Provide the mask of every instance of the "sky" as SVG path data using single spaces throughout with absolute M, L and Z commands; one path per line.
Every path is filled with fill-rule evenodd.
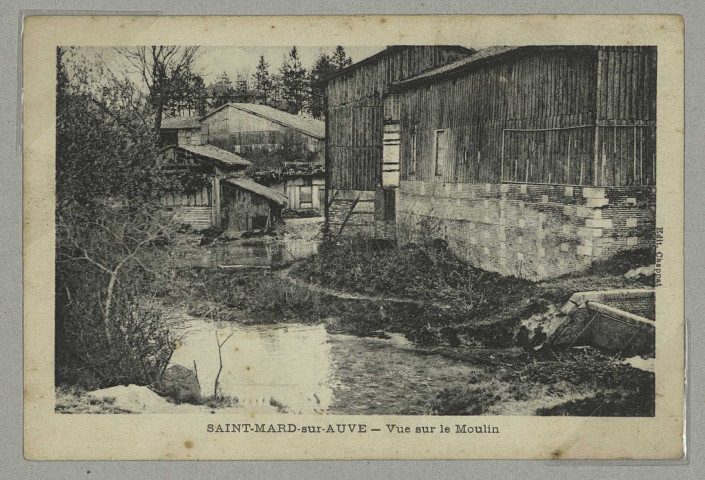
M 212 82 L 225 71 L 233 82 L 237 79 L 238 74 L 243 73 L 253 74 L 258 63 L 260 55 L 264 55 L 266 61 L 269 65 L 270 74 L 278 73 L 279 68 L 293 46 L 274 47 L 270 46 L 216 47 L 209 46 L 199 48 L 197 65 L 201 68 L 206 85 Z M 303 66 L 309 71 L 316 59 L 321 53 L 332 54 L 336 46 L 327 46 L 315 47 L 307 46 L 297 47 L 298 53 L 302 61 Z M 355 63 L 382 50 L 387 46 L 344 46 L 347 54 Z
M 252 75 L 255 71 L 260 55 L 264 55 L 266 61 L 269 65 L 270 74 L 277 74 L 284 59 L 289 53 L 293 46 L 242 46 L 238 47 L 232 46 L 223 47 L 205 46 L 199 48 L 196 58 L 196 68 L 202 76 L 206 85 L 215 81 L 224 71 L 234 84 L 240 74 L 247 74 L 248 81 L 252 81 Z M 133 68 L 112 47 L 77 47 L 76 55 L 83 57 L 95 66 L 102 65 L 117 75 L 124 74 L 138 85 L 142 85 L 142 79 L 135 73 Z M 328 46 L 314 47 L 308 46 L 300 47 L 296 46 L 304 68 L 310 71 L 320 53 L 332 54 L 336 46 Z M 387 46 L 344 46 L 347 54 L 355 63 L 382 50 Z M 93 78 L 96 85 L 101 84 L 102 71 L 99 67 L 93 73 Z

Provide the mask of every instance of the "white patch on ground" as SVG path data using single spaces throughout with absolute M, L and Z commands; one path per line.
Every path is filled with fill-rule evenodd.
M 639 356 L 635 356 L 624 360 L 622 363 L 626 364 L 638 369 L 649 372 L 654 372 L 655 364 L 655 358 L 647 358 L 645 359 Z
M 131 385 L 125 386 L 116 386 L 87 393 L 87 396 L 101 400 L 106 399 L 114 399 L 113 404 L 115 407 L 137 413 L 152 413 L 161 412 L 173 405 L 145 386 Z
M 651 265 L 647 266 L 644 266 L 630 270 L 624 276 L 625 278 L 630 279 L 635 279 L 642 276 L 650 276 L 654 275 L 655 271 L 655 265 Z
M 146 387 L 131 384 L 127 386 L 117 386 L 89 392 L 85 394 L 86 397 L 101 400 L 112 400 L 111 405 L 120 409 L 133 413 L 143 413 L 147 414 L 164 413 L 178 414 L 185 413 L 205 413 L 212 412 L 214 409 L 208 407 L 189 404 L 173 404 Z M 216 410 L 220 413 L 234 412 L 238 411 L 238 407 L 229 407 L 227 408 L 219 408 Z
M 568 320 L 568 317 L 562 313 L 559 308 L 554 305 L 549 305 L 547 311 L 539 314 L 534 315 L 521 322 L 529 331 L 532 338 L 534 332 L 537 327 L 541 326 L 544 334 L 545 333 L 548 339 L 550 338 L 562 324 Z

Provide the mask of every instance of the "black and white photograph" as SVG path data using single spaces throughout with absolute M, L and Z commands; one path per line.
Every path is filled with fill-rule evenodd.
M 657 47 L 645 45 L 382 44 L 375 46 L 343 43 L 317 46 L 226 45 L 59 46 L 56 50 L 54 361 L 55 414 L 150 414 L 487 416 L 467 428 L 492 429 L 491 416 L 653 417 L 655 413 L 655 290 L 660 283 L 662 229 L 657 227 Z

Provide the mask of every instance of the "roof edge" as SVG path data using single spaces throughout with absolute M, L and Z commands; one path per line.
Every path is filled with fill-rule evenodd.
M 306 135 L 319 140 L 324 140 L 326 135 L 319 135 L 290 124 L 288 124 L 277 119 L 244 108 L 240 108 L 236 102 L 228 102 L 213 110 L 202 117 L 198 117 L 200 121 L 223 109 L 228 106 L 257 117 L 262 118 L 287 128 L 293 129 L 305 134 Z M 281 112 L 293 115 L 288 112 L 281 110 Z M 273 106 L 268 108 L 274 108 Z
M 322 84 L 326 84 L 331 80 L 345 74 L 369 63 L 385 55 L 404 48 L 417 47 L 422 46 L 441 47 L 454 48 L 465 51 L 465 52 L 470 54 L 474 51 L 470 48 L 464 47 L 460 45 L 450 45 L 438 44 L 436 45 L 388 45 L 386 48 L 375 54 L 358 61 L 342 69 L 335 72 L 319 81 Z
M 525 45 L 523 46 L 506 46 L 507 50 L 496 54 L 480 58 L 474 61 L 467 61 L 469 57 L 455 61 L 458 65 L 454 68 L 448 68 L 453 66 L 453 63 L 438 67 L 434 69 L 422 72 L 414 76 L 394 83 L 390 85 L 394 90 L 402 90 L 406 88 L 426 83 L 435 81 L 440 78 L 444 78 L 458 74 L 462 72 L 503 58 L 509 56 L 526 53 L 537 50 L 560 50 L 564 49 L 583 50 L 589 50 L 597 47 L 589 45 Z M 476 52 L 480 53 L 485 49 L 481 49 Z

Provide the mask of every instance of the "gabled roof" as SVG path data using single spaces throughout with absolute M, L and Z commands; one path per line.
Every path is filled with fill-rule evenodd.
M 529 45 L 527 46 L 493 46 L 482 49 L 471 55 L 451 63 L 416 75 L 395 83 L 394 85 L 403 87 L 408 85 L 417 83 L 456 73 L 494 59 L 507 55 L 528 51 L 555 49 L 565 49 L 582 50 L 592 47 L 578 46 L 552 46 Z
M 167 117 L 162 120 L 161 125 L 161 129 L 192 129 L 200 127 L 200 122 L 199 117 L 195 116 L 176 116 L 172 117 Z
M 272 201 L 281 206 L 285 205 L 288 199 L 286 196 L 274 190 L 255 182 L 252 180 L 244 178 L 230 178 L 222 180 L 223 183 L 232 185 L 251 192 L 264 197 Z
M 317 138 L 321 140 L 325 138 L 325 123 L 322 121 L 291 114 L 287 112 L 265 105 L 245 103 L 227 103 L 209 112 L 200 119 L 202 120 L 227 107 L 231 107 L 258 117 L 264 118 L 280 125 L 297 130 L 309 136 Z
M 233 153 L 215 146 L 213 145 L 202 145 L 198 146 L 192 145 L 174 145 L 166 148 L 178 148 L 203 157 L 209 158 L 229 166 L 237 166 L 246 167 L 252 165 L 251 162 Z
M 391 45 L 393 46 L 388 46 L 383 50 L 375 54 L 365 58 L 342 69 L 335 72 L 321 80 L 321 83 L 325 83 L 333 79 L 338 77 L 387 55 L 406 48 L 412 48 L 420 45 Z M 430 46 L 441 47 L 456 50 L 469 56 L 474 50 L 458 45 L 428 45 Z

